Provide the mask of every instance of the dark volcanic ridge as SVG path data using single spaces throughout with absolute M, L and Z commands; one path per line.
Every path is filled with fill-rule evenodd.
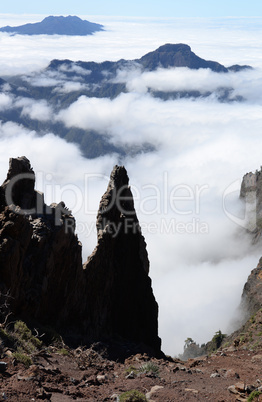
M 29 23 L 24 25 L 18 26 L 13 27 L 7 26 L 0 28 L 0 32 L 5 32 L 14 34 L 27 35 L 62 35 L 79 36 L 83 36 L 90 35 L 98 31 L 103 31 L 103 25 L 83 20 L 76 16 L 48 16 L 40 22 L 36 23 Z
M 68 60 L 53 60 L 48 67 L 48 69 L 55 69 L 64 64 L 68 66 L 74 64 L 90 71 L 88 75 L 89 80 L 96 82 L 100 79 L 105 79 L 105 74 L 97 75 L 100 73 L 107 71 L 107 73 L 114 74 L 120 69 L 129 69 L 133 65 L 141 68 L 141 72 L 146 71 L 154 71 L 160 68 L 166 68 L 185 67 L 196 70 L 201 69 L 209 69 L 215 72 L 222 73 L 226 73 L 230 71 L 236 72 L 247 69 L 251 69 L 253 67 L 246 65 L 235 65 L 228 67 L 226 67 L 219 63 L 214 61 L 209 61 L 201 58 L 194 53 L 189 45 L 179 43 L 181 44 L 166 44 L 153 51 L 146 54 L 139 59 L 129 60 L 122 59 L 116 62 L 110 61 L 105 61 L 101 63 L 91 62 L 85 62 L 81 61 L 75 62 Z
M 148 53 L 139 59 L 135 60 L 139 63 L 142 64 L 145 69 L 152 71 L 160 67 L 166 68 L 177 67 L 187 67 L 193 69 L 208 68 L 215 72 L 226 72 L 239 70 L 243 69 L 250 68 L 249 66 L 232 66 L 227 68 L 221 64 L 217 62 L 213 61 L 208 61 L 203 59 L 198 56 L 192 51 L 190 46 L 185 44 L 166 44 L 153 51 Z

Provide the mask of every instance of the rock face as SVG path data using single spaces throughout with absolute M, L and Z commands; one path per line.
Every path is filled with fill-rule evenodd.
M 253 241 L 256 242 L 261 238 L 262 230 L 262 168 L 254 173 L 250 172 L 244 175 L 241 186 L 240 197 L 245 201 L 247 226 L 248 230 L 253 233 Z
M 35 175 L 27 158 L 23 157 L 15 159 L 10 159 L 9 169 L 6 180 L 1 187 L 2 199 L 0 213 L 0 289 L 3 294 L 9 292 L 11 299 L 11 306 L 13 313 L 27 320 L 39 320 L 43 323 L 63 325 L 71 313 L 73 304 L 78 298 L 77 291 L 74 287 L 77 278 L 83 276 L 81 264 L 81 246 L 76 237 L 73 230 L 74 219 L 63 203 L 54 204 L 49 207 L 45 205 L 43 195 L 34 191 Z
M 245 283 L 242 295 L 242 307 L 247 317 L 255 313 L 262 308 L 262 257 L 261 257 L 258 264 L 256 268 L 252 270 L 248 278 L 246 283 Z
M 246 219 L 248 223 L 248 230 L 252 233 L 253 243 L 258 243 L 261 241 L 262 231 L 262 168 L 254 173 L 250 172 L 244 175 L 241 186 L 240 197 L 245 201 Z M 243 290 L 241 304 L 242 309 L 247 317 L 253 314 L 262 307 L 262 259 L 261 257 L 256 268 L 251 271 Z
M 148 346 L 155 355 L 160 354 L 160 340 L 158 336 L 158 307 L 152 292 L 151 281 L 148 275 L 149 263 L 145 244 L 134 208 L 132 193 L 128 185 L 128 178 L 125 168 L 116 166 L 112 173 L 108 188 L 101 201 L 97 218 L 98 245 L 83 267 L 81 256 L 81 246 L 74 232 L 74 218 L 62 203 L 49 206 L 45 205 L 43 195 L 34 190 L 35 176 L 29 161 L 24 157 L 11 159 L 7 178 L 0 188 L 0 290 L 2 294 L 10 293 L 10 309 L 14 315 L 25 320 L 53 326 L 64 331 L 68 330 L 90 341 L 108 339 L 123 339 Z
M 152 292 L 151 281 L 148 275 L 149 265 L 145 242 L 142 235 L 134 207 L 132 194 L 128 184 L 128 177 L 125 168 L 116 166 L 112 172 L 108 188 L 101 200 L 97 219 L 98 241 L 97 247 L 84 266 L 85 272 L 87 278 L 88 292 L 91 296 L 93 306 L 89 326 L 94 329 L 93 337 L 100 337 L 103 333 L 118 334 L 122 337 L 137 342 L 141 341 L 157 350 L 160 350 L 160 340 L 157 335 L 157 325 L 158 307 Z

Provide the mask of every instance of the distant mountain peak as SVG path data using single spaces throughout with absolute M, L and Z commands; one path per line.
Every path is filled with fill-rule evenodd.
M 15 27 L 7 26 L 0 28 L 0 32 L 6 32 L 15 34 L 28 35 L 39 35 L 43 34 L 50 35 L 68 35 L 72 36 L 77 35 L 83 36 L 93 34 L 94 32 L 103 30 L 103 25 L 87 21 L 75 16 L 49 16 L 45 18 L 40 22 L 36 23 L 31 23 Z
M 144 55 L 141 59 L 137 60 L 140 63 L 147 69 L 154 70 L 159 67 L 167 68 L 172 67 L 187 67 L 191 69 L 208 68 L 214 71 L 219 72 L 226 72 L 229 70 L 221 64 L 217 62 L 204 60 L 191 51 L 190 45 L 180 43 L 178 44 L 172 44 L 168 43 L 161 46 L 157 49 Z
M 163 52 L 175 52 L 181 50 L 187 50 L 191 51 L 191 47 L 189 45 L 181 43 L 175 44 L 169 43 L 167 43 L 159 47 L 156 51 Z

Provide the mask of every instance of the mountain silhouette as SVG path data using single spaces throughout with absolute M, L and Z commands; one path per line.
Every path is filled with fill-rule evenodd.
M 0 28 L 0 32 L 6 32 L 15 34 L 26 35 L 39 35 L 43 34 L 50 35 L 69 35 L 73 36 L 76 35 L 81 36 L 90 35 L 97 31 L 103 30 L 103 25 L 98 24 L 83 20 L 76 16 L 51 16 L 44 18 L 41 22 L 35 23 L 29 23 L 24 25 L 13 27 L 7 26 Z

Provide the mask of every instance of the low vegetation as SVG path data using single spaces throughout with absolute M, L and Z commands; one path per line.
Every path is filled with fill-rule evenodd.
M 147 402 L 147 400 L 144 394 L 137 390 L 130 390 L 132 391 L 128 391 L 120 395 L 119 400 L 119 402 Z
M 53 329 L 47 327 L 45 328 L 46 332 L 43 332 L 43 327 L 41 330 L 41 336 L 36 328 L 33 335 L 32 331 L 29 328 L 26 323 L 20 320 L 12 322 L 6 322 L 0 326 L 0 355 L 3 355 L 4 351 L 8 349 L 15 361 L 24 364 L 27 368 L 34 362 L 34 357 L 44 349 L 45 350 L 52 346 L 58 353 L 65 356 L 70 354 L 63 341 L 60 335 L 56 333 Z
M 16 361 L 21 363 L 25 365 L 26 368 L 29 368 L 33 363 L 32 359 L 27 355 L 21 352 L 18 351 L 13 353 L 13 357 Z
M 247 402 L 257 401 L 261 400 L 260 397 L 261 394 L 262 396 L 262 392 L 258 391 L 256 391 L 256 390 L 252 392 L 249 396 L 247 400 Z
M 160 376 L 159 375 L 159 367 L 155 364 L 154 363 L 149 361 L 141 365 L 138 371 L 141 373 L 149 375 L 156 377 Z

